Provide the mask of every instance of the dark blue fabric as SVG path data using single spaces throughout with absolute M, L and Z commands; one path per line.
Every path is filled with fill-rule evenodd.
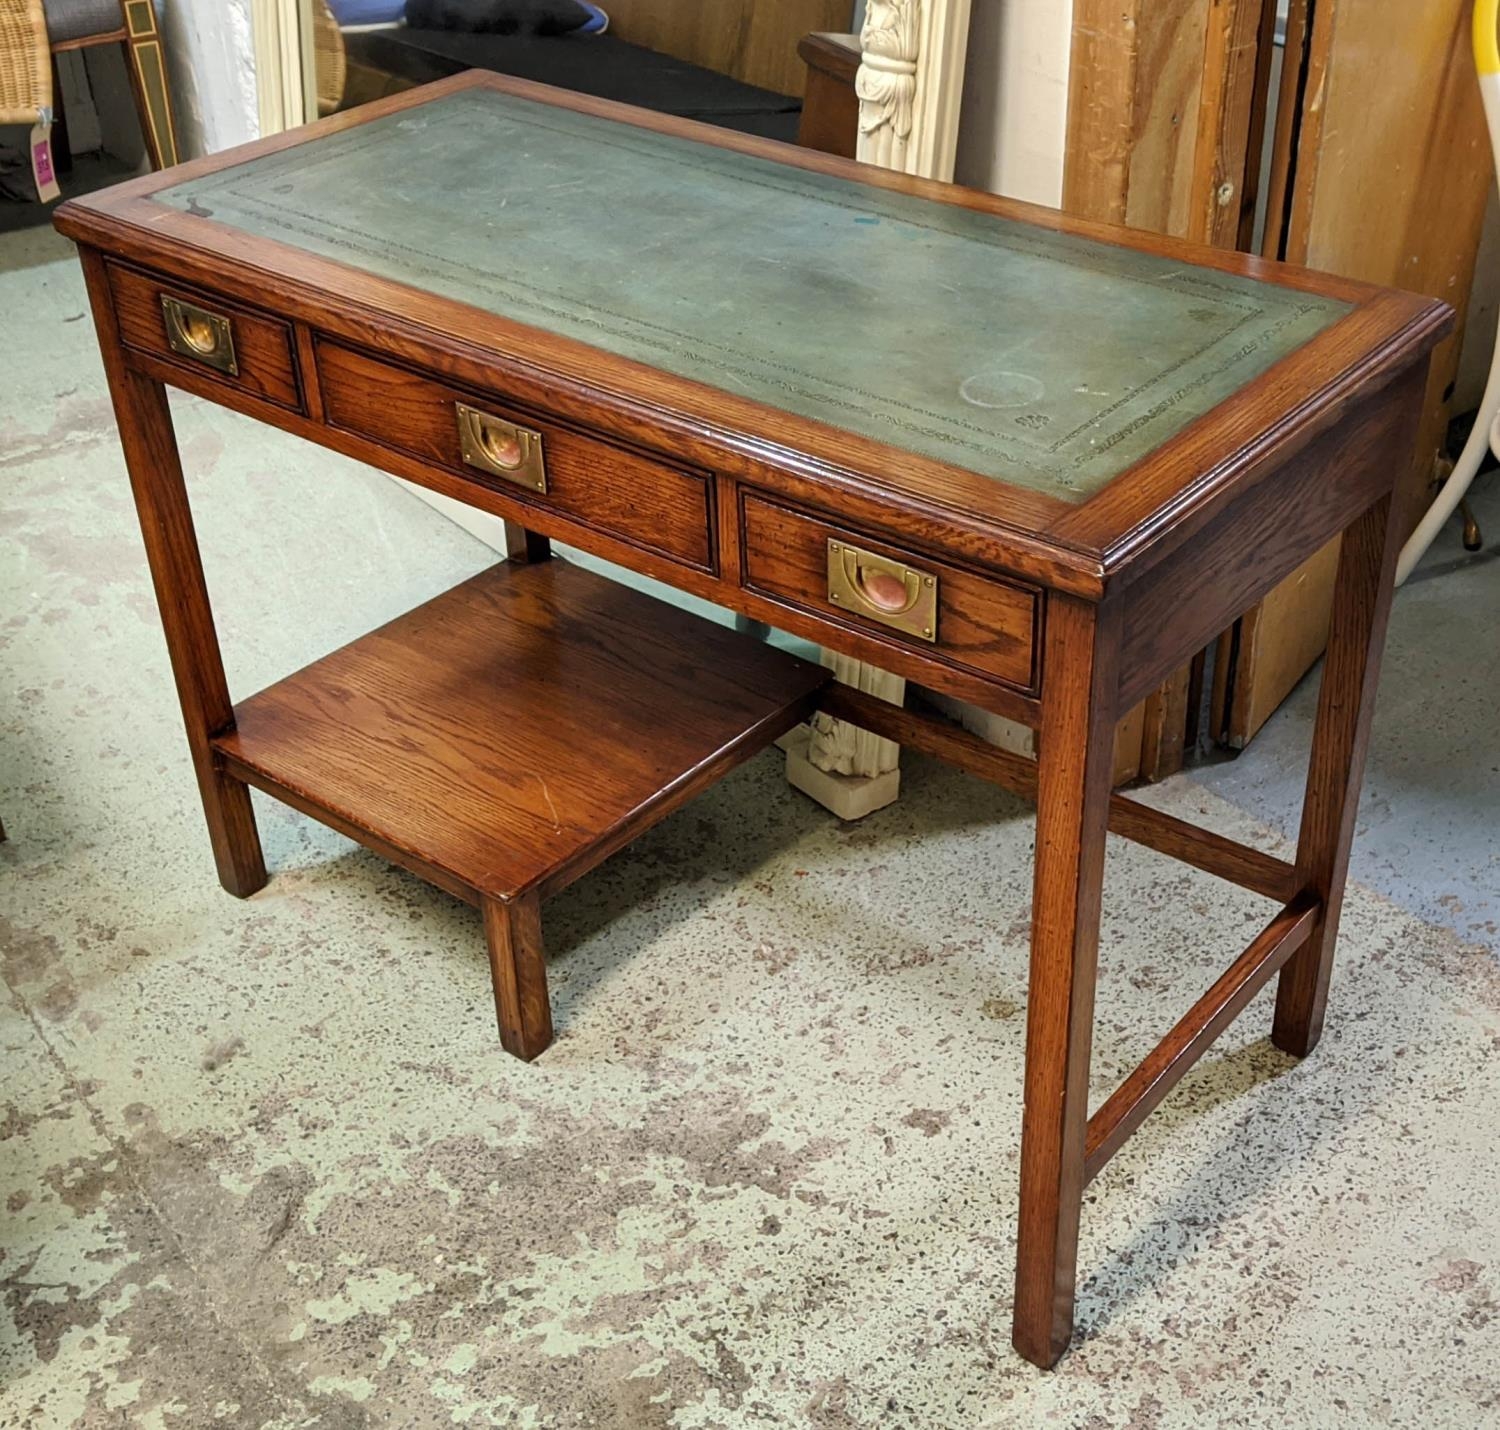
M 404 18 L 406 5 L 405 0 L 328 0 L 329 7 L 337 23 L 341 26 L 354 26 L 397 22 Z
M 576 32 L 597 22 L 594 10 L 574 0 L 407 0 L 406 23 L 415 28 L 444 30 L 459 33 L 553 37 Z

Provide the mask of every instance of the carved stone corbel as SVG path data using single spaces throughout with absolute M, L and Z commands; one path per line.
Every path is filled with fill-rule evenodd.
M 856 77 L 855 91 L 860 103 L 857 156 L 863 161 L 907 172 L 908 147 L 913 128 L 921 36 L 921 0 L 870 0 L 861 34 L 861 62 Z

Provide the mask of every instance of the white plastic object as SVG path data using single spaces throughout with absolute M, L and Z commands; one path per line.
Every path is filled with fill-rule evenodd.
M 1500 456 L 1500 336 L 1497 341 L 1481 403 L 1471 433 L 1448 479 L 1400 553 L 1396 577 L 1398 586 L 1405 581 L 1465 496 L 1487 453 L 1493 449 Z M 1492 147 L 1500 172 L 1500 40 L 1497 36 L 1497 23 L 1500 19 L 1500 0 L 1475 0 L 1472 36 L 1475 64 Z

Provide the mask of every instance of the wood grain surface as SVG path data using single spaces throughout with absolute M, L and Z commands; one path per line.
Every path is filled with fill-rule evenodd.
M 291 329 L 285 320 L 252 310 L 219 295 L 179 285 L 119 264 L 110 263 L 107 270 L 122 341 L 211 382 L 238 389 L 291 409 L 300 410 L 302 406 Z M 205 308 L 230 320 L 238 373 L 234 375 L 219 372 L 206 364 L 173 351 L 169 346 L 162 304 L 164 294 Z
M 220 882 L 229 893 L 246 898 L 264 886 L 267 878 L 249 792 L 245 784 L 224 772 L 211 747 L 212 738 L 232 727 L 233 714 L 165 388 L 127 367 L 120 331 L 115 322 L 106 266 L 96 253 L 83 254 L 83 267 L 147 556 L 190 751 Z
M 235 727 L 214 743 L 230 768 L 296 794 L 304 808 L 330 811 L 350 830 L 362 831 L 485 897 L 508 901 L 530 891 L 553 892 L 799 721 L 828 672 L 563 561 L 497 566 L 237 705 Z
M 797 42 L 811 30 L 838 30 L 851 24 L 853 0 L 726 0 L 615 0 L 608 8 L 611 33 L 619 38 L 781 94 L 802 95 L 804 74 L 797 58 Z
M 1085 1147 L 1104 852 L 1111 788 L 1118 635 L 1111 628 L 1119 612 L 1064 598 L 1051 603 L 1046 627 L 1047 668 L 1038 768 L 1038 809 L 1029 975 L 1013 1343 L 1021 1355 L 1042 1367 L 1054 1364 L 1071 1341 L 1082 1192 L 1085 1185 Z
M 605 443 L 541 413 L 517 405 L 504 394 L 458 389 L 330 341 L 316 344 L 319 386 L 327 423 L 393 447 L 477 481 L 520 494 L 525 501 L 565 512 L 604 532 L 704 570 L 714 568 L 709 487 L 705 474 L 654 460 L 634 448 Z M 463 462 L 454 405 L 461 401 L 542 434 L 548 490 L 540 495 L 476 470 Z
M 743 504 L 743 582 L 755 590 L 796 604 L 829 619 L 846 621 L 877 636 L 917 646 L 927 644 L 830 602 L 828 594 L 827 549 L 830 538 L 899 562 L 936 579 L 938 622 L 932 649 L 946 659 L 1030 692 L 1035 688 L 1037 661 L 1035 646 L 1038 593 L 995 578 L 990 579 L 889 546 L 862 533 L 747 495 Z

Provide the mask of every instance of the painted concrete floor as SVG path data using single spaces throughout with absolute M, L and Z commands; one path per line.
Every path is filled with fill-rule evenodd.
M 1495 926 L 1500 565 L 1435 561 L 1400 599 L 1328 1030 L 1316 1055 L 1299 1066 L 1270 1047 L 1268 999 L 1254 1005 L 1090 1190 L 1084 1222 L 1079 1344 L 1054 1373 L 1038 1373 L 1008 1351 L 1032 823 L 1022 805 L 934 763 L 909 758 L 902 802 L 857 827 L 843 828 L 787 788 L 766 754 L 547 907 L 558 1044 L 530 1068 L 499 1052 L 476 915 L 290 811 L 258 803 L 273 883 L 243 903 L 216 888 L 77 270 L 61 241 L 34 231 L 0 239 L 0 814 L 3 1123 L 0 1127 L 0 1427 L 673 1426 L 1475 1426 L 1500 1423 L 1500 1204 L 1493 1175 L 1500 1100 L 1500 983 Z M 381 476 L 188 399 L 175 407 L 233 689 L 250 691 L 481 567 L 490 554 Z M 1128 845 L 1110 849 L 1094 1095 L 1105 1095 L 1266 917 L 1263 903 Z M 1310 704 L 1304 690 L 1243 758 L 1170 781 L 1150 796 L 1180 813 L 1282 848 Z M 1490 539 L 1500 538 L 1500 501 L 1485 493 Z

